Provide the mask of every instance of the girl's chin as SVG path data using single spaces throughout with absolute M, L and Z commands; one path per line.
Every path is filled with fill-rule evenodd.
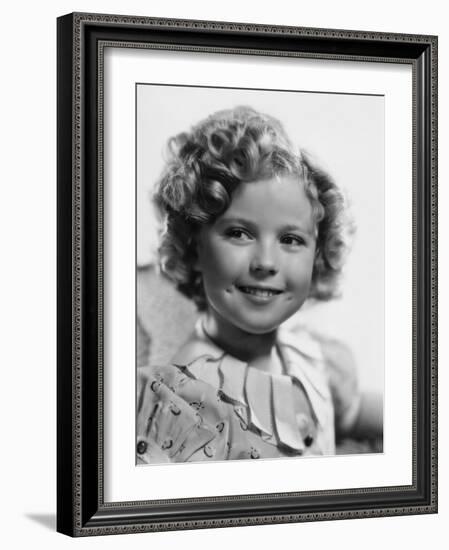
M 260 322 L 247 322 L 235 323 L 243 332 L 254 335 L 258 335 L 269 334 L 275 332 L 283 321 L 266 323 Z
M 294 311 L 289 310 L 277 311 L 264 311 L 261 309 L 252 311 L 245 308 L 225 307 L 221 304 L 215 304 L 222 307 L 214 307 L 215 305 L 210 308 L 208 314 L 215 318 L 218 330 L 239 330 L 247 334 L 259 336 L 265 334 L 271 334 L 276 331 L 283 322 L 293 315 Z

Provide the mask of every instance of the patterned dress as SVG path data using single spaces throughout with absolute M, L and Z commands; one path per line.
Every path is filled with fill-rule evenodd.
M 347 425 L 356 416 L 359 402 L 358 391 L 352 391 L 344 404 L 332 387 L 328 364 L 323 353 L 323 344 L 304 329 L 291 333 L 283 328 L 279 329 L 276 349 L 283 367 L 282 375 L 266 373 L 224 352 L 205 333 L 200 318 L 189 340 L 177 353 L 169 365 L 161 367 L 142 367 L 138 369 L 137 398 L 137 464 L 215 460 L 255 459 L 335 454 L 335 424 Z

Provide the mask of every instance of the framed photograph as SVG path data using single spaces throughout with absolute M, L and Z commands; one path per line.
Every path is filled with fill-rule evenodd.
M 78 13 L 58 18 L 58 532 L 79 536 L 429 513 L 437 512 L 437 37 L 430 36 Z

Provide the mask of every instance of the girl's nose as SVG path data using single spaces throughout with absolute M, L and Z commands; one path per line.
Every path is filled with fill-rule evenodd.
M 250 270 L 252 274 L 256 276 L 260 276 L 275 275 L 279 269 L 275 251 L 268 246 L 264 246 L 260 245 L 257 250 L 256 253 L 252 259 L 250 265 Z

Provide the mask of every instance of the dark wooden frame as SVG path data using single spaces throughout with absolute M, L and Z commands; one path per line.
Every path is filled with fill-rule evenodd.
M 88 14 L 69 14 L 58 19 L 58 410 L 58 469 L 57 530 L 66 534 L 76 536 L 336 519 L 437 512 L 437 38 L 433 36 L 411 35 L 229 23 Z M 135 45 L 184 50 L 226 50 L 224 54 L 280 55 L 411 64 L 413 71 L 413 249 L 413 446 L 413 483 L 409 486 L 330 491 L 159 501 L 104 503 L 102 471 L 102 382 L 102 280 L 102 110 L 102 48 L 106 42 L 128 47 Z

